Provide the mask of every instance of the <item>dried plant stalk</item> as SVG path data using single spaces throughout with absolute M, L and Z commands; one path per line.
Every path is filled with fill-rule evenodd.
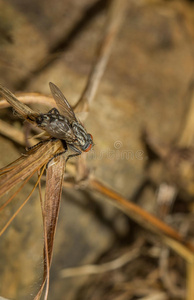
M 28 117 L 32 116 L 34 120 L 34 118 L 36 115 L 35 111 L 34 111 L 29 107 L 23 103 L 22 103 L 16 98 L 14 94 L 13 94 L 6 88 L 1 85 L 0 86 L 0 93 L 14 109 L 19 115 L 25 119 Z M 29 120 L 30 122 L 30 117 Z
M 37 104 L 46 105 L 52 107 L 56 106 L 55 105 L 55 101 L 51 97 L 43 95 L 39 93 L 24 93 L 16 95 L 18 100 L 22 103 L 29 104 Z M 0 109 L 9 107 L 11 106 L 7 101 L 3 100 L 1 100 L 0 103 Z
M 174 240 L 180 243 L 184 248 L 185 245 L 188 250 L 186 251 L 190 251 L 193 258 L 194 254 L 191 252 L 194 252 L 194 245 L 186 241 L 183 236 L 174 229 L 169 226 L 163 222 L 133 203 L 128 201 L 117 193 L 104 185 L 97 180 L 93 179 L 90 179 L 89 183 L 89 187 L 93 189 L 110 198 L 112 204 L 120 209 L 131 218 L 138 223 L 143 227 L 145 227 L 149 230 L 153 231 L 162 236 L 165 236 Z M 183 252 L 181 252 L 182 257 L 183 256 Z M 173 247 L 172 243 L 170 247 Z
M 84 111 L 88 111 L 91 104 L 96 94 L 98 87 L 103 75 L 109 59 L 114 42 L 124 19 L 124 12 L 126 8 L 128 1 L 124 0 L 113 0 L 109 8 L 107 19 L 104 30 L 104 34 L 100 45 L 96 59 L 90 74 L 85 88 L 79 100 L 73 109 L 77 112 Z
M 13 126 L 4 121 L 0 120 L 0 134 L 1 134 L 7 137 L 17 143 L 23 146 L 26 146 L 24 133 L 19 130 Z M 38 143 L 38 140 L 34 138 L 30 138 L 30 140 L 32 143 L 34 145 Z
M 35 300 L 41 299 L 40 298 L 45 284 L 47 280 L 46 290 L 44 299 L 47 299 L 48 295 L 49 283 L 49 272 L 52 259 L 54 239 L 55 235 L 58 216 L 59 212 L 62 189 L 62 186 L 65 168 L 65 161 L 62 156 L 58 156 L 53 159 L 48 167 L 46 175 L 46 187 L 45 200 L 42 204 L 42 210 L 44 230 L 44 271 L 43 280 L 40 289 L 35 298 Z
M 131 261 L 135 259 L 140 256 L 141 252 L 141 247 L 143 244 L 143 240 L 142 240 L 140 241 L 139 241 L 124 254 L 117 258 L 109 262 L 104 263 L 99 265 L 86 265 L 78 267 L 70 268 L 68 268 L 61 270 L 60 274 L 62 278 L 74 277 L 87 275 L 96 274 L 102 273 L 114 270 L 122 267 Z

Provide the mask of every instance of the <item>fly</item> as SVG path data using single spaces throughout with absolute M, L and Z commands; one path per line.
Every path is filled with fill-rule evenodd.
M 91 134 L 89 134 L 79 120 L 77 119 L 71 106 L 67 100 L 58 87 L 54 84 L 50 82 L 49 84 L 52 95 L 55 101 L 58 108 L 52 108 L 47 114 L 38 113 L 31 109 L 26 105 L 22 103 L 6 88 L 0 85 L 0 93 L 14 109 L 17 113 L 29 122 L 45 131 L 53 138 L 61 140 L 65 149 L 66 150 L 56 155 L 58 155 L 66 152 L 68 145 L 76 154 L 69 155 L 67 159 L 74 156 L 80 155 L 82 151 L 87 152 L 92 148 L 93 144 L 93 138 Z

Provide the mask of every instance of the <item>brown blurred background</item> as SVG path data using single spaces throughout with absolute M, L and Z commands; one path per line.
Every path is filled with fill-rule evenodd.
M 158 166 L 153 173 L 158 183 L 153 187 L 149 185 L 141 189 L 149 176 L 145 168 L 149 161 L 145 144 L 142 140 L 142 132 L 146 127 L 152 136 L 162 143 L 172 143 L 178 138 L 188 105 L 187 93 L 193 74 L 194 5 L 192 1 L 150 1 L 138 0 L 128 2 L 122 26 L 116 41 L 106 70 L 85 124 L 94 137 L 95 147 L 87 156 L 87 164 L 93 174 L 100 180 L 152 213 L 156 211 L 156 191 L 163 179 L 158 178 Z M 39 92 L 50 95 L 48 83 L 53 82 L 61 89 L 72 105 L 77 101 L 85 85 L 103 33 L 110 1 L 79 0 L 0 0 L 0 82 L 14 92 Z M 81 191 L 66 189 L 63 194 L 56 236 L 51 274 L 51 281 L 49 299 L 62 300 L 92 299 L 184 299 L 181 293 L 177 298 L 170 293 L 158 275 L 159 252 L 163 245 L 146 240 L 143 245 L 145 253 L 128 265 L 118 270 L 103 274 L 62 279 L 59 272 L 65 268 L 94 263 L 101 263 L 118 257 L 125 252 L 140 239 L 146 239 L 146 233 L 100 196 L 88 191 Z M 10 299 L 23 300 L 32 299 L 41 281 L 42 271 L 42 249 L 43 243 L 42 222 L 38 192 L 37 190 L 10 227 L 0 239 L 0 296 Z M 0 167 L 4 166 L 18 157 L 25 149 L 2 135 L 0 135 Z M 22 129 L 22 121 L 12 114 L 12 109 L 5 109 L 0 112 L 2 119 Z M 178 267 L 173 274 L 184 291 L 185 285 L 185 269 L 184 262 L 180 260 Z M 185 199 L 179 199 L 175 215 L 191 212 L 189 204 L 184 204 Z M 18 201 L 22 201 L 34 186 L 35 178 L 25 188 Z M 16 199 L 4 215 L 7 219 L 14 211 L 18 203 Z M 158 298 L 151 298 L 151 295 L 159 295 Z M 171 265 L 175 267 L 173 257 Z

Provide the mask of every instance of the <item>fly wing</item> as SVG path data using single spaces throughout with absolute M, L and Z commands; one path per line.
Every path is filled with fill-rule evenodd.
M 6 99 L 8 103 L 12 106 L 17 113 L 25 119 L 32 121 L 35 120 L 35 116 L 37 116 L 37 113 L 31 109 L 26 105 L 18 100 L 9 90 L 0 84 L 0 95 Z
M 59 109 L 60 113 L 70 121 L 70 124 L 72 121 L 76 121 L 77 123 L 77 120 L 72 108 L 65 97 L 56 85 L 50 82 L 49 84 L 51 92 L 55 101 L 56 101 L 57 106 Z

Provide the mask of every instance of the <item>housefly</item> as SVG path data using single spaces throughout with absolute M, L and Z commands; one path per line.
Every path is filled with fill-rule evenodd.
M 67 152 L 67 146 L 69 146 L 76 154 L 69 155 L 67 159 L 74 156 L 80 155 L 82 151 L 87 152 L 92 148 L 93 144 L 93 138 L 91 134 L 89 134 L 81 123 L 76 117 L 72 108 L 65 97 L 56 85 L 50 82 L 49 84 L 52 95 L 55 101 L 58 108 L 52 108 L 49 112 L 45 114 L 36 112 L 21 102 L 6 88 L 0 85 L 0 93 L 14 109 L 18 114 L 29 122 L 38 127 L 44 130 L 50 136 L 57 139 L 61 140 L 65 150 L 57 155 Z

